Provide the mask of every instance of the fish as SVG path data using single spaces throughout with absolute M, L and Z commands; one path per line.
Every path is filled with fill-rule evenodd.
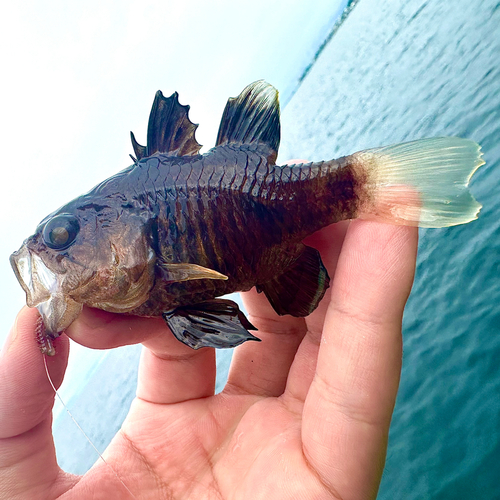
M 302 242 L 306 237 L 319 229 L 339 221 L 358 218 L 423 227 L 448 227 L 477 219 L 481 206 L 467 189 L 472 175 L 484 163 L 480 146 L 471 140 L 457 137 L 437 137 L 370 149 L 332 160 L 280 166 L 276 164 L 280 140 L 280 116 L 278 91 L 262 79 L 247 86 L 238 96 L 228 100 L 222 116 L 215 147 L 202 154 L 194 133 L 198 126 L 189 119 L 189 106 L 180 104 L 177 91 L 166 99 L 160 90 L 156 93 L 148 122 L 146 146 L 140 144 L 131 131 L 134 163 L 42 219 L 35 231 L 9 259 L 15 274 L 26 295 L 27 306 L 37 308 L 44 324 L 39 339 L 42 353 L 54 355 L 53 342 L 79 315 L 84 305 L 114 313 L 163 318 L 176 338 L 195 350 L 203 347 L 230 348 L 250 340 L 257 341 L 254 327 L 234 302 L 221 296 L 254 288 L 265 295 L 277 314 L 304 317 L 314 312 L 329 286 L 330 279 L 318 251 Z

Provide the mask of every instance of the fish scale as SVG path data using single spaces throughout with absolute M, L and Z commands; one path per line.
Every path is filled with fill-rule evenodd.
M 479 146 L 470 140 L 451 137 L 428 139 L 363 151 L 339 159 L 286 166 L 276 166 L 280 135 L 278 92 L 272 86 L 260 80 L 246 87 L 238 97 L 227 100 L 215 147 L 202 155 L 194 135 L 197 127 L 188 118 L 189 107 L 180 105 L 177 93 L 166 99 L 160 91 L 156 94 L 148 125 L 147 146 L 140 145 L 131 133 L 135 155 L 134 164 L 44 218 L 35 232 L 10 259 L 15 273 L 27 296 L 27 304 L 39 308 L 46 331 L 40 338 L 42 351 L 52 354 L 51 342 L 79 316 L 84 304 L 116 313 L 163 317 L 175 337 L 194 349 L 205 347 L 230 348 L 249 340 L 259 340 L 249 331 L 254 329 L 234 302 L 218 297 L 254 287 L 265 295 L 277 314 L 305 317 L 317 307 L 330 283 L 319 252 L 301 242 L 306 236 L 331 223 L 356 217 L 398 224 L 444 227 L 468 222 L 477 217 L 480 207 L 466 188 L 473 173 L 483 163 Z

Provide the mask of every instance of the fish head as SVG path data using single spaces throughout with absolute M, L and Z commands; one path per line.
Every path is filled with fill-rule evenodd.
M 48 336 L 56 337 L 76 319 L 85 305 L 113 312 L 129 312 L 145 302 L 154 283 L 154 267 L 156 255 L 152 247 L 151 224 L 145 214 L 121 207 L 115 209 L 110 201 L 101 204 L 78 199 L 48 216 L 39 225 L 33 235 L 26 239 L 20 249 L 11 255 L 10 261 L 17 278 L 25 292 L 27 305 L 39 309 Z

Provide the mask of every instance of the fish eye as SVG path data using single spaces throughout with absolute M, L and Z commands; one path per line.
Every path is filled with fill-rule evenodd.
M 70 246 L 74 241 L 79 231 L 80 227 L 77 218 L 70 214 L 61 214 L 54 217 L 47 222 L 43 230 L 42 235 L 45 244 L 50 248 L 58 250 L 62 250 Z

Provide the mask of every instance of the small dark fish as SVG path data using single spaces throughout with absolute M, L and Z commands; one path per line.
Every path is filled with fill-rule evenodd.
M 46 330 L 40 337 L 45 353 L 54 354 L 51 342 L 77 318 L 84 304 L 111 312 L 145 316 L 162 316 L 176 337 L 191 347 L 233 347 L 247 340 L 259 340 L 248 331 L 254 329 L 234 302 L 215 297 L 257 286 L 279 315 L 307 316 L 317 307 L 330 283 L 318 251 L 301 243 L 306 236 L 331 223 L 359 217 L 426 227 L 445 227 L 475 220 L 481 207 L 466 189 L 473 172 L 483 163 L 479 145 L 469 140 L 453 137 L 428 139 L 365 151 L 335 160 L 284 166 L 275 165 L 280 138 L 278 91 L 260 80 L 246 87 L 238 97 L 227 100 L 215 147 L 203 155 L 195 138 L 196 125 L 188 119 L 188 106 L 179 105 L 177 92 L 168 98 L 157 92 L 149 120 L 146 147 L 139 144 L 132 133 L 135 163 L 49 215 L 11 258 L 12 267 L 27 296 L 27 306 L 39 308 Z

